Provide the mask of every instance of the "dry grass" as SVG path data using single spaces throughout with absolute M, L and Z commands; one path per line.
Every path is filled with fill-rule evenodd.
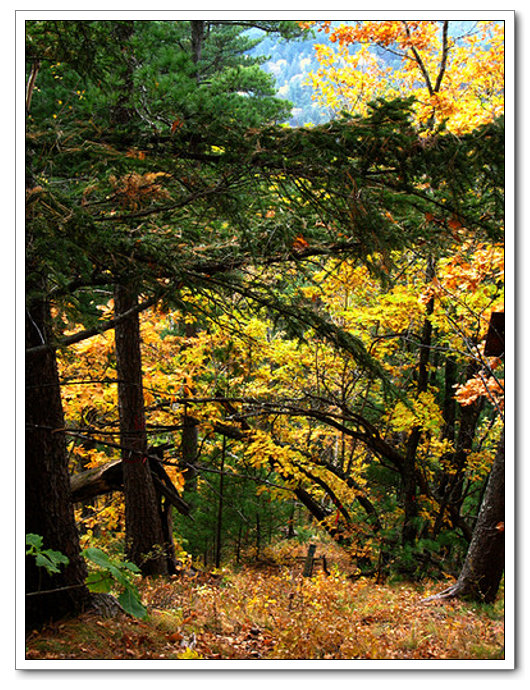
M 149 611 L 148 621 L 137 621 L 124 615 L 113 619 L 104 619 L 90 614 L 51 625 L 27 637 L 27 659 L 36 659 L 413 659 L 502 659 L 504 640 L 503 604 L 501 599 L 493 606 L 470 605 L 458 601 L 422 604 L 423 597 L 442 588 L 439 584 L 420 588 L 409 585 L 378 585 L 367 579 L 352 581 L 335 569 L 329 577 L 319 571 L 311 578 L 301 578 L 299 567 L 244 568 L 238 573 L 225 568 L 214 575 L 182 576 L 168 579 L 144 580 L 138 585 Z

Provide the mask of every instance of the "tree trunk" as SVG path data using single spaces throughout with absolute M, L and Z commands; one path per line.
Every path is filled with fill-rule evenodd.
M 455 597 L 465 597 L 478 601 L 493 602 L 497 594 L 504 569 L 504 541 L 505 485 L 505 447 L 503 430 L 484 496 L 463 567 L 456 584 L 443 591 L 424 600 L 447 599 Z
M 89 500 L 101 495 L 123 490 L 123 464 L 121 460 L 116 460 L 109 463 L 73 475 L 70 482 L 71 494 L 71 499 L 73 503 Z M 189 515 L 191 506 L 181 498 L 166 472 L 151 454 L 148 458 L 151 475 L 155 488 L 168 504 L 173 506 L 184 515 Z
M 26 626 L 30 628 L 38 626 L 49 620 L 77 614 L 90 605 L 91 597 L 84 583 L 87 574 L 85 562 L 81 556 L 79 542 L 70 495 L 70 486 L 63 415 L 55 350 L 49 350 L 26 357 L 25 421 L 26 425 L 25 492 L 26 532 L 43 536 L 43 548 L 60 551 L 68 557 L 70 563 L 53 576 L 48 575 L 44 569 L 36 566 L 34 557 L 26 557 L 26 594 L 40 591 L 59 590 L 26 597 Z M 49 308 L 46 301 L 37 299 L 28 308 L 26 314 L 26 347 L 30 348 L 48 341 Z
M 417 538 L 418 530 L 417 518 L 418 513 L 416 467 L 416 455 L 418 446 L 421 439 L 421 430 L 419 426 L 415 426 L 412 430 L 408 439 L 402 475 L 403 483 L 404 519 L 402 530 L 402 544 L 412 545 Z M 418 394 L 426 391 L 428 386 L 428 368 L 432 336 L 432 327 L 430 319 L 434 309 L 434 298 L 431 298 L 427 304 L 426 311 L 427 315 L 423 324 L 419 356 L 417 390 Z M 426 283 L 434 278 L 434 260 L 429 256 L 426 272 Z
M 188 407 L 186 404 L 182 422 L 181 451 L 181 465 L 184 473 L 185 487 L 186 491 L 193 492 L 197 491 L 197 472 L 196 467 L 199 444 L 199 437 L 198 432 L 199 428 L 197 419 L 188 413 Z
M 451 459 L 453 472 L 449 475 L 442 477 L 440 492 L 441 496 L 439 512 L 433 528 L 433 536 L 437 535 L 441 529 L 446 510 L 448 513 L 454 527 L 462 530 L 466 539 L 470 542 L 472 535 L 471 530 L 466 528 L 464 521 L 460 516 L 460 511 L 462 500 L 462 491 L 464 479 L 464 472 L 468 456 L 472 449 L 477 426 L 483 403 L 480 399 L 469 405 L 459 407 L 460 416 L 458 432 L 455 440 L 455 434 L 454 429 L 456 413 L 452 421 L 452 436 L 450 440 L 454 441 L 455 449 Z M 473 362 L 466 368 L 465 380 L 472 378 L 478 371 L 477 365 Z M 450 434 L 450 430 L 446 425 L 446 429 Z
M 190 406 L 185 404 L 182 422 L 181 451 L 181 458 L 182 468 L 184 472 L 185 487 L 185 491 L 196 492 L 197 488 L 197 471 L 195 467 L 198 459 L 199 439 L 199 424 L 197 419 L 190 412 Z M 195 324 L 185 323 L 184 328 L 186 338 L 190 339 L 197 335 L 197 329 Z M 195 391 L 185 388 L 184 393 L 184 397 L 192 397 Z M 186 347 L 191 346 L 187 343 Z
M 116 325 L 115 333 L 120 427 L 122 453 L 126 527 L 126 556 L 139 567 L 144 575 L 168 574 L 168 564 L 165 552 L 165 541 L 158 500 L 147 459 L 147 440 L 145 426 L 139 320 L 136 314 Z M 125 312 L 136 305 L 137 299 L 135 292 L 126 286 L 117 285 L 114 294 L 116 316 Z
M 202 51 L 206 22 L 203 20 L 190 20 L 191 32 L 191 49 L 192 59 L 196 68 L 196 72 L 195 76 L 198 83 L 200 80 L 200 76 L 199 63 L 202 57 Z
M 219 481 L 219 497 L 216 530 L 216 541 L 215 564 L 215 568 L 220 568 L 221 562 L 222 538 L 222 522 L 223 514 L 224 492 L 224 468 L 226 452 L 226 436 L 223 436 L 223 440 Z

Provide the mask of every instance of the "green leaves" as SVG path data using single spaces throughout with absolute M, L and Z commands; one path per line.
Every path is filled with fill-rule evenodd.
M 98 570 L 90 573 L 85 581 L 90 592 L 108 593 L 116 586 L 123 590 L 118 597 L 118 601 L 125 611 L 136 618 L 145 619 L 147 615 L 147 609 L 142 603 L 138 590 L 131 579 L 131 574 L 140 574 L 140 569 L 133 563 L 111 559 L 103 550 L 91 546 L 82 552 L 85 558 L 97 566 Z
M 69 561 L 68 557 L 58 551 L 51 549 L 42 549 L 43 543 L 43 538 L 39 535 L 30 533 L 26 535 L 26 555 L 30 555 L 35 556 L 37 566 L 45 569 L 49 575 L 55 574 L 59 573 L 61 565 L 68 565 Z
M 118 601 L 125 611 L 136 618 L 143 619 L 147 618 L 147 610 L 141 601 L 138 592 L 130 588 L 128 588 L 118 596 Z

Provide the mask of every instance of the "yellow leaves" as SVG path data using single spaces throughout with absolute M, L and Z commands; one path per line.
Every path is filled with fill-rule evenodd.
M 288 501 L 292 500 L 292 491 L 287 488 L 283 489 L 278 487 L 269 487 L 264 485 L 257 488 L 256 495 L 261 495 L 265 493 L 269 496 L 271 500 L 278 501 Z
M 246 445 L 244 452 L 245 455 L 254 467 L 258 468 L 275 466 L 288 468 L 291 474 L 297 474 L 297 470 L 293 469 L 291 460 L 298 458 L 298 454 L 288 447 L 278 445 L 267 432 L 261 431 L 257 431 L 252 434 L 250 443 Z
M 258 317 L 251 317 L 247 322 L 244 327 L 244 334 L 258 341 L 266 340 L 267 334 L 267 325 L 265 321 L 257 318 Z
M 473 33 L 457 37 L 451 36 L 447 45 L 448 54 L 443 60 L 442 21 L 360 21 L 331 29 L 328 24 L 326 29 L 334 46 L 314 46 L 321 68 L 310 76 L 317 100 L 331 108 L 346 108 L 356 113 L 366 113 L 366 104 L 377 97 L 391 98 L 413 94 L 417 97 L 416 114 L 418 122 L 429 122 L 434 114 L 438 122 L 445 120 L 450 131 L 459 134 L 469 131 L 503 113 L 504 61 L 504 34 L 502 22 L 479 22 L 479 36 Z M 392 52 L 392 66 L 387 66 L 384 60 L 379 59 L 375 51 L 376 46 Z M 441 72 L 442 63 L 446 68 Z
M 422 430 L 437 433 L 443 424 L 443 417 L 435 396 L 434 392 L 428 391 L 419 394 L 417 398 L 411 401 L 410 407 L 407 407 L 404 403 L 398 402 L 393 410 L 389 414 L 389 422 L 394 430 L 398 432 L 408 431 L 417 425 Z
M 490 471 L 494 460 L 494 450 L 491 448 L 486 448 L 478 452 L 470 452 L 466 459 L 466 475 L 470 481 L 477 482 L 486 478 Z
M 246 446 L 245 455 L 252 463 L 255 468 L 264 467 L 268 466 L 273 452 L 275 451 L 275 445 L 268 435 L 264 432 L 257 431 L 252 436 L 252 441 Z
M 181 660 L 197 660 L 204 659 L 203 656 L 193 649 L 186 647 L 185 651 L 177 653 L 177 658 Z

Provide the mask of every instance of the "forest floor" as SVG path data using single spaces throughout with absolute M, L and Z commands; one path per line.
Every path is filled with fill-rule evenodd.
M 422 599 L 445 588 L 450 582 L 437 582 L 378 584 L 367 578 L 353 580 L 335 564 L 328 563 L 329 576 L 318 566 L 311 577 L 302 577 L 303 562 L 300 557 L 293 567 L 267 562 L 237 569 L 223 568 L 213 572 L 190 573 L 163 579 L 144 579 L 137 584 L 149 613 L 147 620 L 138 620 L 124 614 L 110 619 L 87 613 L 74 619 L 59 621 L 27 635 L 26 659 L 97 660 L 176 660 L 180 659 L 269 660 L 307 659 L 333 660 L 442 659 L 457 660 L 504 659 L 504 607 L 502 593 L 493 605 L 466 603 L 458 600 L 422 603 Z

